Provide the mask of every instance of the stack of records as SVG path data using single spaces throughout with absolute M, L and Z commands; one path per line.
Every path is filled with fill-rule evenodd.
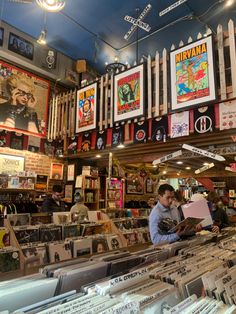
M 92 238 L 78 238 L 80 239 L 73 240 L 73 256 L 74 258 L 79 257 L 85 255 L 91 255 L 92 253 Z
M 80 236 L 80 225 L 76 223 L 72 223 L 70 224 L 66 224 L 62 225 L 62 229 L 63 237 L 64 240 L 67 238 L 77 237 Z

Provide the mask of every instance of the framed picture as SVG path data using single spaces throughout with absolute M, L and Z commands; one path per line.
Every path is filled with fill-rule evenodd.
M 65 192 L 64 201 L 70 203 L 74 202 L 73 201 L 73 185 L 71 184 L 67 184 L 69 185 L 65 185 Z
M 128 173 L 127 175 L 126 182 L 126 190 L 127 194 L 144 194 L 144 178 L 137 174 Z
M 199 105 L 216 99 L 216 92 L 214 68 L 212 36 L 207 37 L 170 52 L 171 87 L 171 110 L 176 110 L 186 108 L 195 105 Z
M 67 167 L 67 181 L 74 181 L 75 175 L 75 164 L 69 164 Z
M 59 180 L 63 180 L 63 173 L 64 165 L 60 163 L 51 163 L 50 179 Z
M 24 171 L 25 163 L 25 158 L 20 156 L 8 155 L 4 154 L 0 154 L 0 173 L 14 176 L 18 174 L 19 172 L 23 172 Z
M 34 45 L 30 42 L 22 37 L 21 37 L 10 32 L 9 37 L 8 46 L 8 50 L 9 50 L 18 54 L 28 59 L 33 60 L 34 52 Z
M 76 120 L 76 133 L 82 132 L 94 129 L 96 128 L 97 108 L 97 83 L 94 83 L 79 90 L 78 89 L 77 96 Z
M 119 74 L 115 75 L 114 80 L 114 122 L 124 121 L 125 120 L 139 117 L 144 115 L 144 64 L 137 66 Z
M 153 181 L 151 177 L 147 177 L 146 180 L 146 193 L 150 193 L 153 194 L 154 192 L 154 185 Z
M 0 60 L 0 88 L 1 92 L 0 99 L 1 106 L 0 107 L 0 128 L 21 133 L 42 137 L 46 136 L 47 123 L 48 101 L 50 85 L 49 82 L 28 72 L 22 70 Z
M 4 28 L 0 27 L 0 46 L 4 45 L 3 44 L 4 34 Z

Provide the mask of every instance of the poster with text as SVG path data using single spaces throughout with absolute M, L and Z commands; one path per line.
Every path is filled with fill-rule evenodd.
M 59 180 L 63 180 L 63 173 L 64 165 L 59 163 L 51 163 L 51 166 L 50 179 Z
M 76 133 L 82 132 L 94 129 L 96 128 L 97 105 L 97 83 L 95 83 L 78 90 L 77 95 L 77 99 L 76 120 Z
M 214 68 L 213 55 L 212 36 L 207 37 L 175 50 L 170 53 L 171 84 L 171 109 L 176 110 L 191 107 L 189 106 L 198 105 L 204 102 L 212 101 L 216 99 L 216 94 Z
M 139 117 L 144 115 L 144 64 L 137 66 L 119 74 L 115 75 L 114 80 L 114 122 L 116 122 L 134 118 Z
M 50 86 L 49 82 L 43 79 L 21 69 L 13 66 L 0 60 L 0 88 L 1 92 L 0 99 L 0 128 L 21 133 L 42 137 L 46 137 L 47 122 L 48 104 L 49 90 Z

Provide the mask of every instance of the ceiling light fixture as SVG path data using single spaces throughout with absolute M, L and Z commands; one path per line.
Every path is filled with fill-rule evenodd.
M 94 157 L 99 158 L 101 158 L 101 156 L 102 155 L 98 154 Z
M 175 162 L 180 165 L 183 164 L 183 163 L 184 162 L 180 161 Z
M 42 30 L 40 34 L 38 40 L 37 38 L 37 43 L 41 44 L 42 45 L 46 45 L 47 41 L 46 43 L 46 32 L 47 34 L 46 30 Z
M 233 3 L 235 1 L 231 0 L 228 0 L 225 5 L 228 7 L 230 7 Z
M 61 11 L 64 8 L 65 4 L 65 0 L 36 0 L 37 4 L 43 9 L 50 12 L 57 12 Z
M 188 170 L 191 170 L 191 167 L 188 166 L 184 169 Z
M 112 74 L 113 74 L 121 70 L 123 69 L 121 68 L 126 68 L 126 65 L 122 63 L 120 63 L 118 57 L 116 56 L 115 55 L 114 62 L 112 63 L 105 62 L 105 66 L 106 66 L 105 68 L 107 73 Z

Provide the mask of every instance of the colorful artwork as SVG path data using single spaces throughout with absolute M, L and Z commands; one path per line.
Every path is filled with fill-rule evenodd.
M 76 122 L 76 133 L 87 131 L 96 128 L 96 119 L 97 97 L 97 83 L 88 86 L 84 88 L 79 90 L 77 93 L 77 103 Z
M 143 97 L 143 90 L 144 86 L 143 81 L 143 65 L 141 65 L 121 73 L 115 76 L 114 81 L 115 82 L 114 87 L 114 122 L 116 122 L 132 118 L 135 118 L 144 114 Z
M 51 163 L 51 166 L 50 179 L 59 180 L 63 180 L 63 173 L 64 165 L 59 163 Z
M 0 60 L 0 88 L 1 92 L 0 99 L 0 128 L 12 131 L 44 137 L 46 136 L 47 122 L 48 104 L 49 90 L 50 86 L 49 82 L 19 68 L 12 66 Z
M 171 75 L 171 104 L 172 110 L 175 110 L 191 106 L 216 99 L 215 82 L 213 63 L 212 42 L 212 37 L 210 36 L 176 50 L 170 53 Z
M 127 176 L 127 180 L 126 184 L 127 194 L 144 194 L 144 178 L 137 174 L 128 173 Z

